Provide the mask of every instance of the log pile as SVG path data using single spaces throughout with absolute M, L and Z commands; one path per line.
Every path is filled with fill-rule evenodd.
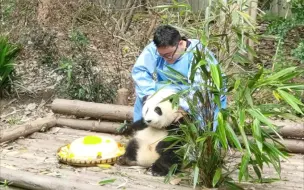
M 133 107 L 127 105 L 127 94 L 127 90 L 121 90 L 115 104 L 106 104 L 87 102 L 75 100 L 55 99 L 51 106 L 52 111 L 56 114 L 56 117 L 41 118 L 35 121 L 20 125 L 4 130 L 0 134 L 0 143 L 9 141 L 13 141 L 23 136 L 24 137 L 35 132 L 48 130 L 50 128 L 55 126 L 64 127 L 81 130 L 89 131 L 107 133 L 115 133 L 117 129 L 125 121 L 132 121 L 133 115 Z M 32 174 L 31 173 L 18 170 L 12 170 L 7 168 L 1 167 L 0 180 L 8 180 L 19 187 L 34 189 L 62 189 L 63 186 L 66 189 L 92 189 L 93 187 L 87 184 L 78 183 L 76 178 L 75 180 L 75 184 L 51 177 Z M 279 126 L 279 133 L 285 138 L 281 142 L 285 145 L 288 151 L 292 153 L 304 153 L 304 123 L 297 123 L 289 121 L 272 121 L 274 125 Z M 94 187 L 94 189 L 105 189 L 102 187 Z
M 107 104 L 87 102 L 77 100 L 55 99 L 51 106 L 52 111 L 58 116 L 55 118 L 42 118 L 28 124 L 14 127 L 3 131 L 0 135 L 0 143 L 14 140 L 22 136 L 25 136 L 35 132 L 47 129 L 56 125 L 58 126 L 97 132 L 110 133 L 115 133 L 118 127 L 125 121 L 132 121 L 133 115 L 133 107 L 127 105 L 127 100 L 128 92 L 125 88 L 119 91 L 116 103 L 118 104 Z M 278 121 L 276 120 L 272 123 L 279 127 L 279 133 L 284 139 L 282 142 L 286 147 L 289 152 L 296 153 L 304 153 L 304 123 L 297 123 L 289 121 Z M 67 118 L 67 116 L 73 116 L 77 118 Z

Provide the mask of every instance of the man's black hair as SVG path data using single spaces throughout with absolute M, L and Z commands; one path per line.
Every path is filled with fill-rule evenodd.
M 176 46 L 181 39 L 182 39 L 180 34 L 178 30 L 173 27 L 169 25 L 162 25 L 158 27 L 155 32 L 154 35 L 153 41 L 157 48 L 161 47 Z

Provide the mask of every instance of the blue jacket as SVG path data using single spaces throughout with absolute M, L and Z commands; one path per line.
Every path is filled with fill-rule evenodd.
M 164 85 L 160 82 L 167 81 L 173 81 L 177 82 L 174 73 L 172 77 L 163 73 L 171 71 L 166 67 L 170 67 L 175 70 L 182 74 L 185 78 L 186 82 L 189 82 L 190 70 L 193 57 L 192 51 L 194 51 L 196 46 L 201 47 L 199 40 L 195 39 L 187 39 L 191 42 L 186 51 L 181 57 L 172 64 L 168 64 L 158 53 L 155 44 L 152 42 L 145 47 L 143 51 L 138 58 L 132 70 L 132 77 L 135 83 L 136 95 L 141 99 L 147 95 L 151 95 Z M 187 88 L 187 86 L 180 84 L 176 85 L 173 84 L 165 87 L 175 90 L 179 90 Z M 217 60 L 214 58 L 213 54 L 209 51 L 212 60 L 206 60 L 210 63 L 217 64 Z M 188 106 L 184 104 L 187 102 L 180 102 L 180 106 L 186 110 L 188 110 Z M 195 78 L 195 82 L 198 83 L 203 82 L 200 78 L 198 73 Z

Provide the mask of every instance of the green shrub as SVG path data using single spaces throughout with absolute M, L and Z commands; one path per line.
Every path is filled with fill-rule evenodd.
M 19 46 L 9 43 L 7 38 L 3 36 L 0 36 L 0 96 L 1 96 L 5 93 L 9 93 L 11 90 L 13 86 L 15 77 L 15 68 L 14 61 L 18 54 L 21 48 Z

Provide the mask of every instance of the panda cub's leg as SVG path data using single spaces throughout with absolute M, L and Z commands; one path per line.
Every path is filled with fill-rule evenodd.
M 137 157 L 139 148 L 139 144 L 138 139 L 134 138 L 134 136 L 138 130 L 139 131 L 140 131 L 147 128 L 147 126 L 145 122 L 141 119 L 129 125 L 127 125 L 127 127 L 120 131 L 119 132 L 120 135 L 132 135 L 133 137 L 127 144 L 125 154 L 120 157 L 117 163 L 117 164 L 122 165 L 126 165 L 133 166 L 137 165 Z
M 151 168 L 153 177 L 154 176 L 163 176 L 167 175 L 170 169 L 170 168 L 173 164 L 177 164 L 179 163 L 179 159 L 177 155 L 175 154 L 173 149 L 167 149 L 171 144 L 170 142 L 166 142 L 162 141 L 157 145 L 156 150 L 160 155 L 160 157 L 155 161 L 157 162 L 153 163 Z
M 124 165 L 135 166 L 137 162 L 137 154 L 139 147 L 137 139 L 133 138 L 134 139 L 130 140 L 126 148 L 125 154 L 119 158 L 119 160 L 117 162 L 118 165 Z

